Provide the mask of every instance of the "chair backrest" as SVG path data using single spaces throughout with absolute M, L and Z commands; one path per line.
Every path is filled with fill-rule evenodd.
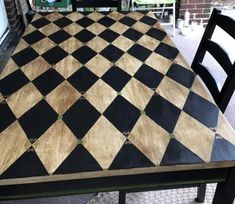
M 121 0 L 72 0 L 72 5 L 73 11 L 76 11 L 78 7 L 79 8 L 84 8 L 89 7 L 93 8 L 106 7 L 113 7 L 117 8 L 117 11 L 121 11 Z
M 211 93 L 215 101 L 221 110 L 223 112 L 224 112 L 233 94 L 235 87 L 235 61 L 231 62 L 231 61 L 226 51 L 216 42 L 211 39 L 214 32 L 216 26 L 219 26 L 223 30 L 235 40 L 235 20 L 227 16 L 221 14 L 221 11 L 217 9 L 214 9 L 203 36 L 193 61 L 192 64 L 192 68 L 195 73 L 199 75 L 206 85 Z M 216 79 L 215 79 L 206 66 L 202 63 L 205 56 L 206 52 L 209 52 L 214 59 L 218 62 L 225 72 L 227 76 L 223 85 L 221 89 L 218 88 Z

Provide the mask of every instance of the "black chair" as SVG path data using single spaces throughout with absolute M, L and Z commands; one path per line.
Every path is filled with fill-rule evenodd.
M 117 8 L 117 11 L 121 11 L 121 0 L 72 0 L 72 7 L 73 11 L 76 11 L 78 7 L 79 8 L 90 8 L 88 7 L 95 8 L 104 7 Z
M 192 68 L 196 74 L 198 74 L 201 78 L 211 93 L 216 103 L 222 112 L 224 112 L 233 94 L 235 87 L 235 61 L 231 62 L 230 58 L 224 49 L 218 43 L 211 40 L 213 34 L 216 26 L 218 26 L 221 28 L 235 40 L 235 20 L 227 16 L 221 14 L 221 10 L 214 9 L 203 36 L 197 51 L 194 59 L 192 63 Z M 205 56 L 206 52 L 209 52 L 214 59 L 218 62 L 227 75 L 226 79 L 221 89 L 218 88 L 218 84 L 216 80 L 208 70 L 206 66 L 202 64 L 202 62 Z

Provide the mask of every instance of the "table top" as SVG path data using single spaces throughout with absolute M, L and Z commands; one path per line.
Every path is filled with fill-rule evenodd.
M 87 178 L 116 175 L 125 175 L 152 172 L 210 168 L 235 166 L 235 133 L 200 81 L 195 75 L 165 32 L 151 13 L 130 12 L 125 14 L 117 12 L 101 13 L 37 13 L 18 44 L 11 58 L 0 76 L 0 185 L 19 183 L 50 181 L 77 178 Z

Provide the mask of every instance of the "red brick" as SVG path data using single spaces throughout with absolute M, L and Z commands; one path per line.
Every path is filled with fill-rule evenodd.
M 196 7 L 196 5 L 194 4 L 182 4 L 181 7 L 181 9 L 195 9 Z
M 205 3 L 205 0 L 189 0 L 189 3 Z
M 196 18 L 209 18 L 210 16 L 210 14 L 196 14 Z
M 211 8 L 211 4 L 198 4 L 197 3 L 196 8 Z
M 203 9 L 203 13 L 211 13 L 211 9 Z

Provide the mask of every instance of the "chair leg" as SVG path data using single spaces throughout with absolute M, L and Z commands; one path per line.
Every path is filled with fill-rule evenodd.
M 125 204 L 126 196 L 126 192 L 122 191 L 119 191 L 119 204 Z
M 203 203 L 205 199 L 206 189 L 206 184 L 200 184 L 197 188 L 197 198 L 195 200 L 196 202 Z

